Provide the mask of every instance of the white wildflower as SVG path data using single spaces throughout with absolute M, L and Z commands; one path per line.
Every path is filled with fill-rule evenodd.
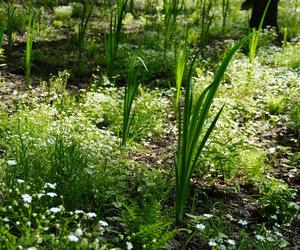
M 90 212 L 86 213 L 86 214 L 89 219 L 93 218 L 97 216 L 96 213 L 92 212 Z
M 31 247 L 27 248 L 27 250 L 37 250 L 37 248 L 35 247 Z
M 21 184 L 24 183 L 24 180 L 20 179 L 17 179 L 17 183 Z
M 109 224 L 105 221 L 101 220 L 99 221 L 99 225 L 103 227 L 107 227 L 108 225 Z
M 17 165 L 17 164 L 16 160 L 8 160 L 7 163 L 9 166 L 13 166 Z
M 76 236 L 72 234 L 71 234 L 68 236 L 68 240 L 72 242 L 78 242 L 79 238 Z
M 235 245 L 235 241 L 231 239 L 228 239 L 228 244 L 233 245 Z
M 232 215 L 228 214 L 225 215 L 227 219 L 228 218 L 230 221 L 234 221 L 235 220 Z
M 200 224 L 196 224 L 196 228 L 200 230 L 204 230 L 205 229 L 205 225 L 201 223 Z
M 133 249 L 133 246 L 131 242 L 126 242 L 127 250 L 129 250 Z
M 56 189 L 56 185 L 58 184 L 54 183 L 53 184 L 51 183 L 45 183 L 44 188 Z
M 265 237 L 261 235 L 257 234 L 256 233 L 255 238 L 259 241 L 265 241 Z
M 83 233 L 82 229 L 78 228 L 77 228 L 74 233 L 75 236 L 79 237 L 83 235 Z
M 45 194 L 52 198 L 57 196 L 57 194 L 53 192 L 49 192 Z
M 48 211 L 53 213 L 57 213 L 61 211 L 61 209 L 57 207 L 53 207 L 48 210 Z
M 208 218 L 212 218 L 214 216 L 211 214 L 203 214 L 204 217 Z
M 24 194 L 23 193 L 22 198 L 25 203 L 31 203 L 32 201 L 32 197 L 28 194 Z
M 208 244 L 210 245 L 208 246 L 213 246 L 211 247 L 216 246 L 217 246 L 217 244 L 214 239 L 210 239 Z
M 249 223 L 245 220 L 240 219 L 238 222 L 240 224 L 244 226 L 245 226 Z
M 75 210 L 74 213 L 77 214 L 84 214 L 84 211 L 82 210 Z

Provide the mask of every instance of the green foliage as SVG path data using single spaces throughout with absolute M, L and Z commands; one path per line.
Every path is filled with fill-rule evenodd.
M 72 12 L 72 6 L 57 6 L 59 7 L 54 7 L 54 12 L 55 20 L 59 21 L 66 22 L 71 18 Z
M 198 162 L 198 159 L 206 143 L 206 142 L 214 128 L 219 117 L 224 107 L 222 107 L 206 130 L 205 129 L 204 125 L 207 120 L 207 117 L 219 86 L 222 80 L 225 71 L 230 61 L 234 54 L 243 44 L 250 37 L 246 37 L 236 44 L 226 56 L 217 72 L 213 81 L 201 94 L 197 99 L 193 107 L 193 95 L 191 81 L 193 67 L 196 57 L 194 59 L 190 68 L 188 81 L 186 86 L 183 119 L 180 118 L 179 123 L 179 132 L 178 145 L 176 157 L 176 220 L 181 222 L 186 203 L 188 198 L 190 179 Z M 204 133 L 202 138 L 200 136 Z
M 83 5 L 83 9 L 82 13 L 80 17 L 81 20 L 79 25 L 78 34 L 78 42 L 79 64 L 80 66 L 82 63 L 82 55 L 84 51 L 86 42 L 86 32 L 89 21 L 93 11 L 94 6 L 94 2 L 92 1 L 85 1 Z
M 122 217 L 123 222 L 126 226 L 127 232 L 135 249 L 150 249 L 154 250 L 159 249 L 166 249 L 170 240 L 174 237 L 176 231 L 170 228 L 172 220 L 167 218 L 161 214 L 160 209 L 161 211 L 160 203 L 157 201 L 153 201 L 146 204 L 141 208 L 133 205 L 124 207 L 127 209 L 123 212 Z
M 288 188 L 288 185 L 283 182 L 279 181 L 275 179 L 271 179 L 273 180 L 268 181 L 262 186 L 261 191 L 261 196 L 258 200 L 258 203 L 260 206 L 259 212 L 266 218 L 284 223 L 288 223 L 297 215 L 299 211 L 299 207 L 296 203 L 291 201 L 295 198 L 296 193 L 292 190 Z
M 106 64 L 108 72 L 108 75 L 111 76 L 113 71 L 114 67 L 115 60 L 121 37 L 122 25 L 123 20 L 125 17 L 126 13 L 126 9 L 128 0 L 117 0 L 116 10 L 112 10 L 110 20 L 109 33 L 105 35 L 105 41 L 104 45 L 105 49 L 105 56 Z M 112 13 L 115 12 L 114 14 Z
M 8 44 L 7 55 L 8 59 L 10 59 L 12 51 L 13 45 L 13 29 L 15 24 L 16 18 L 16 7 L 12 4 L 8 4 L 6 7 L 6 31 L 8 38 Z
M 138 89 L 139 83 L 137 80 L 137 72 L 135 68 L 136 66 L 137 60 L 139 60 L 142 64 L 146 70 L 148 69 L 141 58 L 135 58 L 135 57 L 131 59 L 131 60 L 128 73 L 128 78 L 125 87 L 124 104 L 123 119 L 122 140 L 122 145 L 125 147 L 128 139 L 130 126 L 132 118 L 131 113 L 131 112 L 133 101 Z
M 267 100 L 267 106 L 268 110 L 271 115 L 278 115 L 282 113 L 286 107 L 286 100 L 284 96 L 277 97 L 270 95 L 268 99 Z

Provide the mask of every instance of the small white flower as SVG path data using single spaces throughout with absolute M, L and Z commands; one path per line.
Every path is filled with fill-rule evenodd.
M 245 220 L 240 219 L 238 222 L 240 224 L 244 226 L 245 226 L 249 223 Z
M 213 246 L 211 247 L 216 246 L 217 246 L 217 244 L 214 239 L 210 239 L 208 244 L 210 245 L 208 246 Z
M 233 245 L 235 245 L 235 241 L 231 239 L 228 239 L 228 244 Z
M 212 218 L 214 216 L 211 214 L 203 214 L 204 217 L 208 218 Z
M 90 212 L 86 213 L 86 214 L 89 219 L 93 218 L 97 216 L 96 213 L 92 212 Z
M 84 211 L 82 210 L 75 210 L 74 213 L 77 214 L 84 214 Z
M 46 194 L 39 193 L 38 195 L 37 193 L 37 198 L 39 199 L 45 195 Z
M 17 164 L 16 160 L 8 160 L 7 163 L 9 166 L 13 166 L 17 165 Z
M 54 183 L 53 184 L 51 183 L 45 183 L 44 188 L 56 189 L 56 185 L 58 184 Z
M 82 229 L 78 228 L 77 228 L 74 233 L 75 236 L 80 237 L 84 234 L 83 233 Z
M 265 237 L 261 235 L 257 234 L 256 233 L 255 238 L 259 241 L 265 241 Z
M 107 227 L 108 225 L 109 224 L 105 221 L 101 220 L 99 221 L 99 225 L 103 227 Z
M 48 210 L 48 211 L 53 213 L 57 213 L 61 211 L 61 209 L 57 207 L 53 207 Z
M 196 224 L 196 228 L 200 230 L 204 230 L 205 229 L 205 225 L 201 223 L 200 224 Z
M 24 180 L 20 179 L 17 179 L 17 183 L 21 184 L 24 183 Z
M 37 250 L 37 248 L 35 247 L 31 247 L 27 248 L 27 250 Z
M 266 239 L 271 242 L 275 240 L 271 237 L 267 237 Z
M 32 197 L 28 194 L 24 194 L 23 193 L 22 198 L 25 203 L 31 203 L 32 201 Z
M 227 219 L 228 218 L 230 221 L 234 221 L 235 220 L 232 215 L 228 214 L 225 215 Z
M 76 236 L 72 234 L 71 233 L 68 237 L 69 241 L 74 242 L 78 242 L 79 238 Z
M 52 198 L 57 196 L 57 194 L 53 192 L 49 192 L 45 194 Z
M 129 250 L 133 249 L 133 246 L 131 242 L 126 242 L 127 250 Z

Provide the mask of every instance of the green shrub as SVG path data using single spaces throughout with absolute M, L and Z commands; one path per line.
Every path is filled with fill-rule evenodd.
M 55 20 L 64 22 L 68 21 L 69 18 L 70 20 L 72 13 L 72 7 L 70 6 L 59 6 L 54 8 L 54 12 Z
M 261 191 L 262 196 L 258 199 L 258 203 L 260 206 L 259 212 L 266 218 L 284 223 L 289 223 L 298 213 L 299 207 L 296 203 L 291 201 L 295 198 L 296 193 L 293 190 L 289 189 L 288 185 L 281 181 L 275 180 L 277 179 L 273 179 L 268 181 L 262 186 Z

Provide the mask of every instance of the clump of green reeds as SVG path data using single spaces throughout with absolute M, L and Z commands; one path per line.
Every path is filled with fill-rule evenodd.
M 179 109 L 179 131 L 178 146 L 176 154 L 175 168 L 176 172 L 176 202 L 175 206 L 176 214 L 176 221 L 178 222 L 182 221 L 184 211 L 189 194 L 189 187 L 191 178 L 194 170 L 197 165 L 199 157 L 219 118 L 223 109 L 223 106 L 216 115 L 210 125 L 206 129 L 207 120 L 211 106 L 222 79 L 225 71 L 231 59 L 236 51 L 242 46 L 249 36 L 241 40 L 232 48 L 224 59 L 214 78 L 213 82 L 207 87 L 195 101 L 193 101 L 192 78 L 192 74 L 194 65 L 197 55 L 194 57 L 189 70 L 188 78 L 185 93 L 183 117 L 181 117 L 181 112 Z
M 249 61 L 252 65 L 253 64 L 257 48 L 260 38 L 260 36 L 262 29 L 266 14 L 268 10 L 269 6 L 271 2 L 271 0 L 269 0 L 266 6 L 261 20 L 259 25 L 258 30 L 253 29 L 253 35 L 250 40 L 249 45 Z
M 121 37 L 122 26 L 122 22 L 125 17 L 126 13 L 126 8 L 128 0 L 117 0 L 117 3 L 115 11 L 112 10 L 111 15 L 110 22 L 109 33 L 105 35 L 105 55 L 108 74 L 110 77 L 112 74 L 115 60 L 117 52 Z
M 83 4 L 83 10 L 81 14 L 78 32 L 78 56 L 79 66 L 82 62 L 82 57 L 85 47 L 86 39 L 86 35 L 87 27 L 93 11 L 94 6 L 94 2 L 92 1 L 85 1 Z
M 6 7 L 6 31 L 8 39 L 8 47 L 6 53 L 7 51 L 7 58 L 10 59 L 12 51 L 13 45 L 13 29 L 16 19 L 16 7 L 12 4 L 8 4 Z
M 123 119 L 122 140 L 122 146 L 125 147 L 126 145 L 127 140 L 129 136 L 130 122 L 132 118 L 131 117 L 131 110 L 134 98 L 136 95 L 138 89 L 139 83 L 137 79 L 137 69 L 136 71 L 137 62 L 141 62 L 141 63 L 147 71 L 147 68 L 144 62 L 141 58 L 137 57 L 133 57 L 130 62 L 127 81 L 125 85 L 124 107 L 123 114 Z

